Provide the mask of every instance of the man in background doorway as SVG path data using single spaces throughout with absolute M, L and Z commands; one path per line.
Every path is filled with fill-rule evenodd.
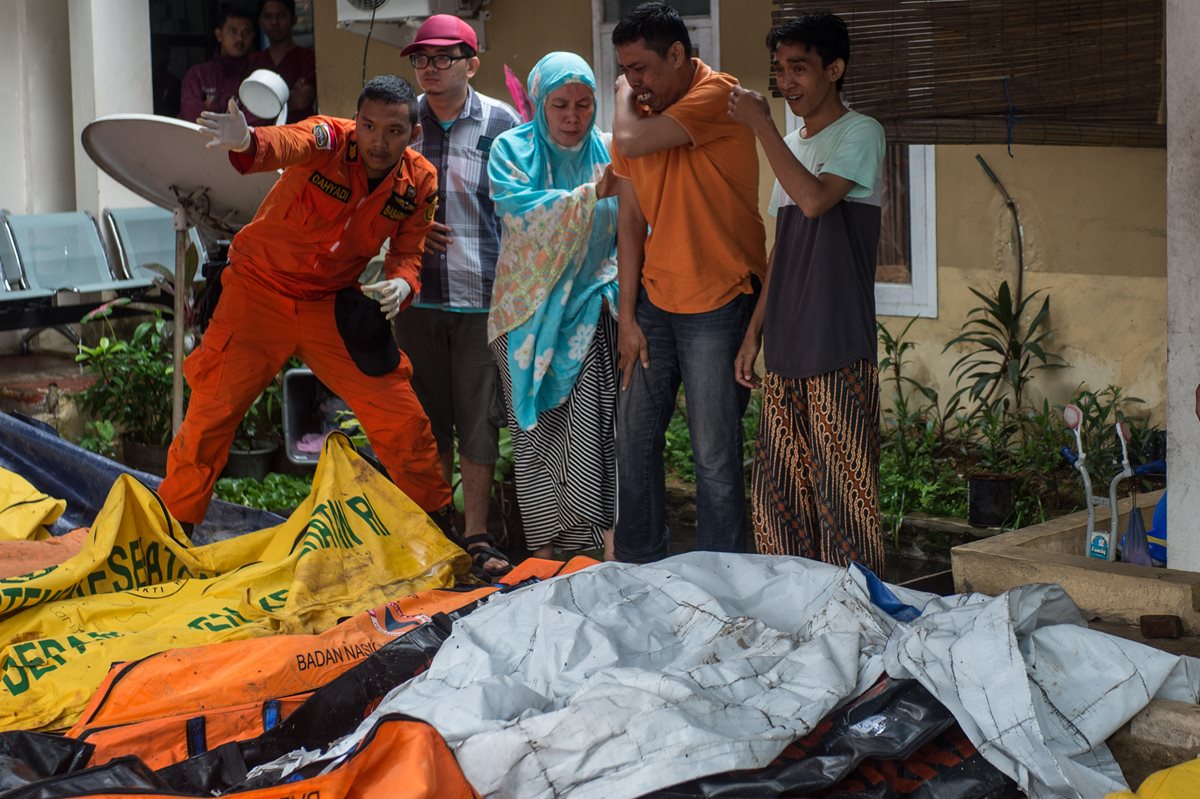
M 179 118 L 189 121 L 197 121 L 203 111 L 225 112 L 230 99 L 237 99 L 240 83 L 251 71 L 249 55 L 255 36 L 254 21 L 250 14 L 236 7 L 230 7 L 222 12 L 214 32 L 218 47 L 218 53 L 210 60 L 191 67 L 185 74 L 182 85 Z M 261 120 L 246 112 L 247 122 L 252 125 L 271 124 L 270 120 Z
M 289 89 L 287 122 L 296 122 L 316 112 L 316 85 L 315 54 L 312 48 L 302 46 L 293 39 L 292 32 L 296 22 L 295 0 L 262 0 L 259 4 L 259 25 L 268 42 L 268 46 L 250 55 L 251 70 L 263 68 L 277 72 L 285 81 Z
M 464 502 L 464 545 L 478 566 L 495 577 L 511 568 L 486 530 L 495 463 L 499 456 L 498 429 L 504 418 L 497 367 L 487 343 L 487 321 L 500 242 L 500 227 L 491 198 L 487 171 L 492 141 L 501 133 L 522 122 L 511 106 L 476 92 L 469 83 L 479 68 L 476 33 L 466 22 L 452 15 L 434 15 L 421 25 L 412 44 L 401 52 L 410 58 L 422 94 L 419 100 L 421 134 L 412 144 L 438 171 L 439 202 L 422 261 L 420 290 L 410 309 L 396 320 L 399 346 L 413 361 L 413 386 L 431 422 L 446 479 L 451 479 L 456 436 Z

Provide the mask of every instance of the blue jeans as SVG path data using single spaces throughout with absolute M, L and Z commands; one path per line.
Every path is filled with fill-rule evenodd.
M 753 310 L 756 294 L 741 295 L 715 311 L 693 314 L 670 313 L 654 306 L 643 289 L 639 292 L 637 320 L 648 342 L 649 369 L 636 365 L 628 390 L 619 391 L 617 419 L 618 507 L 615 529 L 615 555 L 622 562 L 648 562 L 668 555 L 668 531 L 665 518 L 664 434 L 674 410 L 677 391 L 683 383 L 696 475 L 698 549 L 710 551 L 744 552 L 745 499 L 741 418 L 749 400 L 749 391 L 734 381 L 733 364 Z

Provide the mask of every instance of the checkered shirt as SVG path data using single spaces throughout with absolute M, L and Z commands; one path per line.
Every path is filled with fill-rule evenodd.
M 418 306 L 460 310 L 487 310 L 490 305 L 501 233 L 490 195 L 487 167 L 492 142 L 502 132 L 522 123 L 513 107 L 469 89 L 467 100 L 459 117 L 448 131 L 443 130 L 423 95 L 418 99 L 422 134 L 412 144 L 438 171 L 439 202 L 435 220 L 451 227 L 452 244 L 445 254 L 426 249 L 422 263 L 420 292 L 414 303 Z

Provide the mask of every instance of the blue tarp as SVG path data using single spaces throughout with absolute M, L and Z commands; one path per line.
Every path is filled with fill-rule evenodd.
M 61 438 L 49 427 L 16 414 L 0 413 L 0 466 L 22 476 L 42 492 L 66 501 L 66 510 L 50 530 L 53 535 L 61 535 L 77 527 L 90 526 L 119 474 L 128 473 L 152 489 L 156 489 L 162 480 L 157 476 L 131 469 L 117 462 L 81 448 Z M 204 523 L 198 526 L 191 537 L 194 544 L 202 544 L 277 525 L 284 519 L 276 514 L 214 500 L 210 506 Z

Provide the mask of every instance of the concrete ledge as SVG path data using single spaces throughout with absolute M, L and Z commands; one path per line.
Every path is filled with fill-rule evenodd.
M 1200 633 L 1200 573 L 1107 562 L 1085 556 L 1087 513 L 1082 512 L 951 549 L 951 557 L 955 591 L 973 591 L 994 595 L 1020 585 L 1047 582 L 1060 584 L 1089 618 L 1098 618 L 1104 621 L 1137 624 L 1141 614 L 1177 614 L 1190 634 Z M 1163 491 L 1136 496 L 1145 516 L 1154 509 Z M 1119 502 L 1118 532 L 1125 529 L 1131 504 L 1128 498 Z M 1107 529 L 1111 517 L 1107 508 L 1096 508 L 1096 528 Z
M 1200 755 L 1200 706 L 1171 700 L 1153 700 L 1127 724 L 1112 735 L 1107 742 L 1129 785 L 1135 789 L 1153 772 L 1193 759 Z

